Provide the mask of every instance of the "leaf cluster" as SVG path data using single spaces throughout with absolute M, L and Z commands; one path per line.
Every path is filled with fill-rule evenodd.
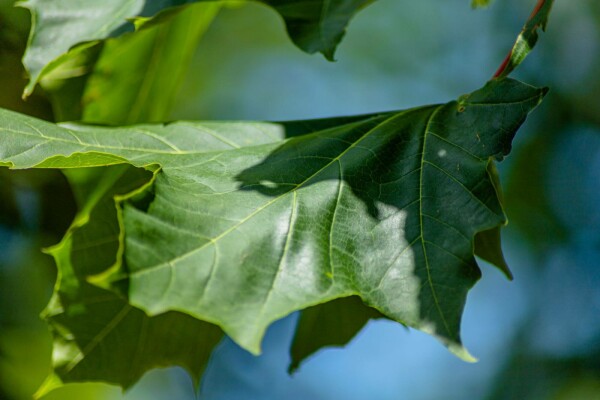
M 491 262 L 511 277 L 500 248 L 500 229 L 506 222 L 495 164 L 509 154 L 516 131 L 548 91 L 505 77 L 534 47 L 537 27 L 544 27 L 552 1 L 537 9 L 523 33 L 529 48 L 518 41 L 503 72 L 480 89 L 444 104 L 362 116 L 291 122 L 211 122 L 183 121 L 164 123 L 183 73 L 196 45 L 222 6 L 220 1 L 102 2 L 28 0 L 20 4 L 32 11 L 33 25 L 23 62 L 30 76 L 25 97 L 39 84 L 49 93 L 57 119 L 77 122 L 52 123 L 0 108 L 0 165 L 15 169 L 61 169 L 72 185 L 79 211 L 61 242 L 46 251 L 55 259 L 59 273 L 55 291 L 43 315 L 54 336 L 53 371 L 38 393 L 38 397 L 68 382 L 103 381 L 129 388 L 150 368 L 178 365 L 185 367 L 198 383 L 212 351 L 224 333 L 256 355 L 268 325 L 298 310 L 301 314 L 292 349 L 292 370 L 320 347 L 345 344 L 372 318 L 387 318 L 431 334 L 463 360 L 474 360 L 461 343 L 460 322 L 468 291 L 481 276 L 475 255 Z M 373 0 L 263 0 L 284 19 L 289 36 L 300 49 L 332 59 L 351 17 Z

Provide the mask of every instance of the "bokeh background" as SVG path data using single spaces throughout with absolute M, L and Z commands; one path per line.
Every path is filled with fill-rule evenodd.
M 344 349 L 324 349 L 304 363 L 292 377 L 286 373 L 296 315 L 279 321 L 267 333 L 262 357 L 253 357 L 226 338 L 215 351 L 206 373 L 200 398 L 212 400 L 341 399 L 489 399 L 600 400 L 600 4 L 597 0 L 556 1 L 548 28 L 534 52 L 513 75 L 531 84 L 551 87 L 549 95 L 516 136 L 512 155 L 499 165 L 510 223 L 503 233 L 505 255 L 516 278 L 510 283 L 497 270 L 481 261 L 483 278 L 470 293 L 463 321 L 463 341 L 481 361 L 470 365 L 455 358 L 431 337 L 384 320 L 373 321 Z M 254 3 L 222 8 L 199 44 L 168 119 L 227 119 L 277 120 L 326 117 L 406 108 L 422 104 L 443 102 L 480 87 L 495 72 L 536 1 L 496 0 L 489 9 L 473 11 L 466 0 L 428 0 L 418 1 L 380 0 L 356 15 L 333 63 L 300 52 L 286 37 L 282 21 L 270 8 Z M 50 297 L 56 273 L 51 259 L 38 250 L 59 241 L 76 209 L 65 180 L 57 171 L 0 171 L 0 399 L 29 399 L 50 370 L 51 337 L 38 315 Z M 26 102 L 19 100 L 26 78 L 20 62 L 29 27 L 28 11 L 12 7 L 12 1 L 0 0 L 0 106 L 51 120 L 56 117 L 44 92 L 39 90 Z M 182 399 L 196 399 L 190 378 L 179 368 L 152 371 L 127 393 L 103 384 L 74 384 L 50 394 L 47 399 Z

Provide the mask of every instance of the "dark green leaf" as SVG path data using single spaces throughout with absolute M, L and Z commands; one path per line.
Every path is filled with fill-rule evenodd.
M 507 196 L 506 207 L 511 219 L 511 226 L 515 227 L 532 248 L 540 254 L 546 254 L 551 250 L 568 241 L 570 235 L 568 227 L 558 218 L 549 201 L 548 178 L 548 168 L 551 162 L 550 155 L 558 134 L 564 132 L 565 128 L 555 117 L 565 108 L 558 109 L 555 107 L 546 118 L 538 132 L 538 136 L 529 142 L 521 146 L 521 150 L 512 161 L 511 169 L 507 175 L 507 183 L 506 190 Z
M 510 79 L 493 80 L 478 91 L 446 104 L 366 117 L 347 124 L 280 141 L 285 134 L 285 125 L 260 123 L 180 123 L 119 128 L 105 128 L 77 125 L 57 126 L 6 111 L 0 114 L 3 147 L 0 162 L 17 168 L 93 166 L 128 162 L 139 167 L 160 166 L 152 186 L 133 201 L 121 199 L 125 232 L 125 262 L 119 262 L 99 282 L 127 292 L 130 302 L 154 316 L 175 309 L 220 326 L 240 345 L 256 354 L 268 324 L 294 311 L 342 297 L 356 295 L 388 317 L 434 335 L 460 357 L 471 359 L 459 340 L 460 319 L 467 293 L 480 276 L 473 254 L 475 234 L 505 224 L 505 217 L 488 169 L 490 158 L 501 159 L 510 151 L 513 136 L 530 111 L 537 106 L 546 92 Z M 240 147 L 244 139 L 253 146 Z
M 119 245 L 119 229 L 116 209 L 114 205 L 114 196 L 128 192 L 146 183 L 151 174 L 125 165 L 88 171 L 81 177 L 82 171 L 76 171 L 78 193 L 81 209 L 68 233 L 60 243 L 48 251 L 56 260 L 59 271 L 59 279 L 53 296 L 43 315 L 50 325 L 54 340 L 53 363 L 53 372 L 37 393 L 38 397 L 64 384 L 85 381 L 102 381 L 129 387 L 151 368 L 179 365 L 185 367 L 197 384 L 213 349 L 222 336 L 221 329 L 181 313 L 171 312 L 150 318 L 142 311 L 133 307 L 114 293 L 91 285 L 85 281 L 87 276 L 101 272 L 115 262 Z
M 477 233 L 475 237 L 474 248 L 474 254 L 495 266 L 503 272 L 508 279 L 513 280 L 513 275 L 505 260 L 501 246 L 501 227 L 495 227 L 495 228 Z
M 357 11 L 376 0 L 323 0 L 319 1 L 309 0 L 259 0 L 273 7 L 284 17 L 289 35 L 297 46 L 309 53 L 321 52 L 328 60 L 333 60 L 335 49 L 344 36 L 346 27 L 351 19 Z
M 29 30 L 29 17 L 26 10 L 11 7 L 11 2 L 2 1 L 0 7 L 0 107 L 5 108 L 46 119 L 52 119 L 52 112 L 50 106 L 44 98 L 35 92 L 26 102 L 21 99 L 23 88 L 27 83 L 26 74 L 20 59 L 27 45 L 27 34 Z
M 475 237 L 474 248 L 475 255 L 494 265 L 504 273 L 508 279 L 512 280 L 513 276 L 505 260 L 501 246 L 501 227 L 498 226 L 486 231 L 478 232 Z M 498 172 L 494 161 L 490 160 L 488 167 L 488 174 L 493 184 L 501 204 L 504 205 L 503 195 Z
M 366 306 L 357 296 L 351 296 L 334 300 L 320 305 L 308 308 L 302 311 L 299 319 L 294 338 L 290 351 L 291 355 L 291 363 L 289 367 L 289 372 L 294 372 L 306 358 L 325 347 L 334 346 L 340 347 L 346 345 L 359 333 L 369 320 L 385 317 L 375 309 Z
M 538 352 L 531 353 L 527 352 L 528 346 L 518 340 L 511 344 L 512 353 L 495 380 L 491 392 L 486 398 L 490 400 L 535 399 L 578 400 L 595 399 L 600 391 L 600 350 L 597 345 L 591 347 L 582 353 L 556 355 L 548 356 Z

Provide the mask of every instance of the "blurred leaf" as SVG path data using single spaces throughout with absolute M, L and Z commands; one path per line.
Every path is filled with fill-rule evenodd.
M 307 308 L 301 312 L 292 345 L 290 350 L 291 356 L 291 362 L 288 370 L 290 373 L 296 371 L 304 360 L 324 347 L 336 346 L 341 347 L 349 343 L 362 329 L 370 319 L 386 318 L 375 309 L 365 306 L 360 297 L 352 296 L 335 300 L 316 306 Z
M 527 241 L 531 249 L 543 254 L 557 245 L 566 241 L 569 236 L 569 229 L 558 217 L 552 208 L 548 196 L 550 192 L 547 187 L 548 178 L 547 174 L 552 150 L 558 138 L 564 130 L 566 125 L 573 117 L 569 115 L 568 104 L 556 94 L 546 103 L 542 114 L 537 114 L 539 122 L 534 137 L 520 146 L 519 151 L 515 153 L 506 176 L 506 184 L 505 188 L 506 196 L 505 206 L 510 217 L 510 224 L 518 230 Z
M 546 92 L 512 80 L 494 80 L 478 91 L 447 104 L 373 116 L 347 124 L 279 142 L 285 127 L 277 124 L 241 123 L 180 123 L 113 128 L 73 125 L 59 127 L 9 112 L 0 113 L 5 146 L 1 161 L 17 168 L 37 167 L 54 168 L 108 165 L 127 162 L 139 167 L 153 167 L 156 181 L 137 199 L 120 198 L 125 234 L 125 262 L 116 264 L 103 283 L 128 293 L 130 302 L 154 316 L 175 309 L 221 326 L 238 344 L 256 354 L 267 325 L 293 311 L 354 294 L 392 319 L 434 335 L 459 357 L 470 359 L 460 340 L 459 327 L 466 294 L 480 276 L 473 254 L 473 235 L 503 224 L 506 220 L 488 172 L 489 157 L 500 159 L 509 152 L 512 138 L 530 110 L 537 106 Z
M 558 400 L 595 399 L 599 392 L 595 391 L 600 387 L 600 354 L 597 349 L 591 349 L 587 357 L 555 358 L 538 356 L 531 354 L 524 354 L 518 351 L 504 368 L 502 372 L 496 379 L 491 393 L 487 398 L 491 400 L 536 399 L 554 399 Z
M 186 71 L 200 39 L 220 8 L 220 3 L 189 6 L 185 12 L 180 12 L 164 23 L 153 26 L 131 35 L 126 35 L 106 42 L 101 55 L 88 82 L 83 99 L 85 105 L 83 116 L 84 121 L 115 125 L 166 120 L 170 111 L 173 98 L 180 86 L 182 78 Z
M 21 327 L 8 327 L 2 326 L 0 333 L 0 399 L 5 400 L 30 398 L 33 391 L 46 372 L 47 367 L 46 359 L 49 355 L 49 348 L 46 335 L 34 329 Z
M 41 246 L 54 242 L 64 234 L 75 212 L 69 186 L 60 172 L 55 170 L 33 170 L 10 172 L 4 168 L 0 168 L 0 222 L 9 226 L 17 232 L 26 231 L 32 235 L 42 234 L 36 239 L 41 241 Z M 60 203 L 60 207 L 55 206 Z
M 471 4 L 473 8 L 486 7 L 490 5 L 492 0 L 472 0 Z
M 40 85 L 48 97 L 52 105 L 55 122 L 81 120 L 84 109 L 82 98 L 90 75 L 93 71 L 96 63 L 102 51 L 103 45 L 101 42 L 93 46 L 88 46 L 81 51 L 73 52 L 61 58 L 62 61 L 53 69 L 46 74 L 40 81 Z
M 20 98 L 24 87 L 27 83 L 26 74 L 20 61 L 27 43 L 27 34 L 29 27 L 29 19 L 26 11 L 12 7 L 12 4 L 0 4 L 0 107 L 9 109 L 48 120 L 52 118 L 50 106 L 45 99 L 36 92 L 25 102 Z
M 100 3 L 78 0 L 57 0 L 50 2 L 42 0 L 26 0 L 18 4 L 31 10 L 34 23 L 31 30 L 29 46 L 22 61 L 30 75 L 30 80 L 23 94 L 28 96 L 41 78 L 62 63 L 69 52 L 83 51 L 97 41 L 113 37 L 134 29 L 134 24 L 127 21 L 139 16 L 144 17 L 152 16 L 170 7 L 211 0 L 163 0 L 159 2 L 151 2 L 144 0 L 136 0 L 125 2 L 118 0 L 104 1 Z M 354 14 L 375 0 L 259 0 L 277 10 L 285 20 L 290 37 L 303 50 L 309 53 L 320 52 L 332 60 L 335 49 L 343 37 L 347 24 Z M 138 20 L 138 25 L 148 25 L 148 19 Z M 167 9 L 168 16 L 175 16 L 178 14 Z
M 221 331 L 214 326 L 179 313 L 171 312 L 150 318 L 142 311 L 130 305 L 116 294 L 91 285 L 85 281 L 88 276 L 102 271 L 114 263 L 119 245 L 119 228 L 114 197 L 131 191 L 146 183 L 151 175 L 145 171 L 125 166 L 117 166 L 109 169 L 97 170 L 95 174 L 88 174 L 85 187 L 80 180 L 78 186 L 78 198 L 85 201 L 70 230 L 60 243 L 49 250 L 56 262 L 60 273 L 55 292 L 43 315 L 50 325 L 54 339 L 53 362 L 53 372 L 39 390 L 36 396 L 41 396 L 67 383 L 87 381 L 102 381 L 129 387 L 151 368 L 179 365 L 184 367 L 198 383 L 213 348 L 221 338 Z

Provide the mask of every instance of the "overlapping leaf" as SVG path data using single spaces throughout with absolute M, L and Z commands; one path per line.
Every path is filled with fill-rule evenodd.
M 491 158 L 501 158 L 508 153 L 516 130 L 546 92 L 509 79 L 493 80 L 482 89 L 448 104 L 352 119 L 339 125 L 326 122 L 288 125 L 257 123 L 181 123 L 114 128 L 71 125 L 60 127 L 3 110 L 0 116 L 2 142 L 0 162 L 16 168 L 94 166 L 128 162 L 139 167 L 159 166 L 153 185 L 140 197 L 121 203 L 125 233 L 124 260 L 104 275 L 103 284 L 126 293 L 131 304 L 153 315 L 176 310 L 216 324 L 245 348 L 257 354 L 266 326 L 291 312 L 338 298 L 356 295 L 388 317 L 437 336 L 458 356 L 469 358 L 459 339 L 460 318 L 467 292 L 481 275 L 473 256 L 474 234 L 500 226 L 506 221 L 488 167 Z M 287 128 L 288 134 L 308 133 L 280 142 Z
M 85 281 L 88 276 L 103 271 L 116 261 L 120 232 L 113 196 L 122 195 L 147 183 L 151 174 L 144 170 L 122 165 L 104 168 L 86 174 L 84 183 L 79 179 L 72 179 L 82 208 L 68 233 L 60 243 L 48 251 L 56 260 L 59 271 L 59 278 L 52 298 L 43 315 L 49 324 L 54 338 L 53 371 L 36 395 L 41 396 L 64 384 L 85 381 L 99 381 L 112 383 L 127 388 L 137 381 L 145 372 L 153 368 L 177 365 L 184 366 L 197 384 L 212 351 L 222 336 L 222 331 L 215 326 L 180 313 L 172 312 L 149 318 L 143 311 L 133 307 L 115 293 L 94 286 Z
M 293 341 L 290 349 L 291 361 L 289 368 L 289 373 L 297 370 L 303 361 L 322 348 L 335 346 L 342 347 L 349 343 L 363 328 L 370 320 L 383 317 L 379 312 L 365 305 L 358 297 L 352 296 L 334 300 L 327 303 L 305 309 L 300 315 Z
M 53 1 L 35 0 L 27 0 L 19 3 L 31 11 L 33 19 L 30 42 L 23 61 L 30 75 L 30 81 L 25 91 L 26 95 L 30 94 L 40 78 L 61 63 L 61 57 L 71 51 L 81 51 L 96 41 L 120 35 L 125 32 L 133 30 L 134 24 L 128 21 L 137 17 L 149 17 L 169 8 L 197 2 L 220 0 L 164 0 L 158 1 L 136 0 L 112 0 L 99 2 L 87 0 L 57 0 Z M 354 14 L 375 0 L 256 0 L 272 7 L 284 18 L 290 37 L 298 47 L 309 53 L 322 52 L 327 58 L 332 59 L 336 48 L 343 36 L 347 25 Z M 164 18 L 176 14 L 169 10 L 168 14 L 163 14 Z M 88 43 L 73 50 L 74 45 Z M 147 22 L 146 18 L 138 21 Z
M 213 348 L 223 333 L 215 326 L 172 311 L 152 319 L 113 293 L 90 285 L 84 280 L 88 275 L 106 269 L 116 261 L 119 242 L 119 225 L 113 196 L 135 189 L 149 180 L 148 173 L 134 168 L 110 167 L 67 170 L 81 207 L 77 221 L 59 246 L 53 249 L 61 279 L 44 316 L 51 328 L 54 338 L 53 371 L 37 393 L 42 395 L 66 383 L 90 381 L 104 381 L 128 388 L 146 371 L 154 367 L 184 366 L 197 385 Z M 220 6 L 220 2 L 193 5 L 182 13 L 177 13 L 168 20 L 137 33 L 116 38 L 87 52 L 91 57 L 63 64 L 42 80 L 43 87 L 52 97 L 56 118 L 76 118 L 108 124 L 143 122 L 164 119 L 169 111 L 172 97 L 202 34 Z M 89 76 L 78 77 L 87 68 L 92 71 Z M 83 90 L 86 98 L 79 99 Z M 100 296 L 102 302 L 93 301 Z

